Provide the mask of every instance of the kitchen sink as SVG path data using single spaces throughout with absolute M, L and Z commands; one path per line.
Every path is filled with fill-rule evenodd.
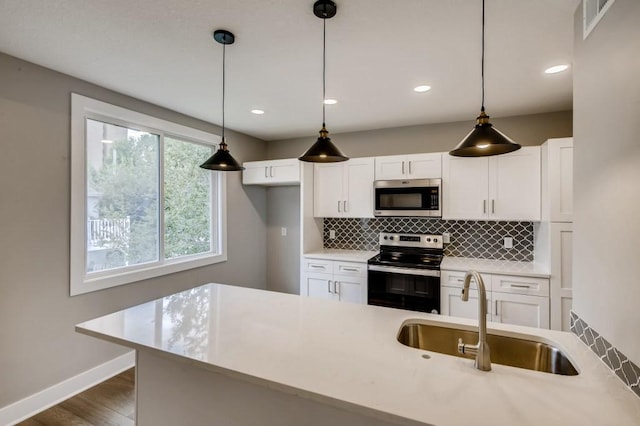
M 564 353 L 555 346 L 543 342 L 488 333 L 487 340 L 490 350 L 491 363 L 556 374 L 572 376 L 579 374 L 575 367 Z M 458 338 L 462 339 L 464 343 L 476 344 L 478 340 L 478 332 L 458 328 L 439 326 L 415 322 L 407 322 L 401 328 L 397 338 L 399 342 L 406 346 L 439 353 L 472 359 L 473 356 L 458 353 Z

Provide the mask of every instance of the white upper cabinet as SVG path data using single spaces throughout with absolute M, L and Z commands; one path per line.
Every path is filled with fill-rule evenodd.
M 373 198 L 374 158 L 354 158 L 345 162 L 320 164 L 314 164 L 314 217 L 340 217 L 369 218 L 373 217 Z
M 375 180 L 415 179 L 441 178 L 442 172 L 442 153 L 428 153 L 426 154 L 400 155 L 396 156 L 384 156 L 375 158 Z
M 447 155 L 443 156 L 443 219 L 510 220 L 525 220 L 536 221 L 540 220 L 540 147 L 524 147 L 512 153 L 488 157 L 455 157 Z
M 573 138 L 548 139 L 542 146 L 542 219 L 553 222 L 572 222 L 573 210 Z
M 242 163 L 245 168 L 242 176 L 244 185 L 260 185 L 273 186 L 296 185 L 300 185 L 300 162 L 296 157 L 291 159 L 273 160 L 249 162 Z
M 484 157 L 478 158 L 456 157 L 445 155 L 443 159 L 442 202 L 443 206 L 443 219 L 487 219 L 488 185 L 489 180 L 488 169 L 488 158 Z
M 508 154 L 489 157 L 489 198 L 491 205 L 488 209 L 489 218 L 495 220 L 526 220 L 539 221 L 541 205 L 540 191 L 541 179 L 541 167 L 540 147 L 524 147 L 517 151 Z

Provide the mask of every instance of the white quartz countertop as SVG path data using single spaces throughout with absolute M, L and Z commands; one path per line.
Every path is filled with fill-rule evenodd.
M 308 252 L 303 255 L 306 258 L 320 259 L 344 261 L 348 261 L 366 263 L 368 259 L 369 259 L 379 253 L 375 251 L 345 250 L 343 249 L 322 249 L 320 250 Z
M 403 321 L 417 318 L 425 322 L 443 325 L 452 324 L 471 329 L 474 321 L 387 308 L 338 302 L 218 284 L 209 284 L 76 325 L 79 332 L 139 350 L 159 351 L 171 359 L 287 392 L 293 390 L 299 396 L 375 417 L 394 419 L 402 424 L 463 425 L 638 425 L 640 420 L 640 401 L 574 334 L 489 323 L 489 332 L 510 335 L 534 335 L 543 340 L 553 342 L 566 352 L 581 373 L 576 376 L 562 376 L 493 364 L 491 373 L 474 369 L 472 360 L 406 347 L 395 340 Z
M 445 256 L 440 266 L 442 270 L 467 271 L 472 269 L 482 273 L 515 275 L 546 278 L 550 278 L 549 266 L 538 262 L 526 262 L 499 260 L 453 257 Z

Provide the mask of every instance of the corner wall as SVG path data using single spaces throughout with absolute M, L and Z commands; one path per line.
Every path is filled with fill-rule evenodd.
M 228 211 L 228 262 L 218 264 L 73 297 L 69 296 L 70 137 L 70 93 L 74 92 L 208 132 L 220 133 L 217 126 L 176 113 L 0 53 L 0 227 L 0 408 L 19 400 L 117 357 L 127 351 L 119 346 L 75 333 L 74 324 L 207 282 L 218 282 L 265 288 L 266 196 L 264 189 L 241 186 L 241 173 L 227 175 Z M 264 141 L 229 131 L 234 156 L 240 161 L 264 159 L 267 152 Z
M 640 2 L 636 0 L 616 0 L 586 40 L 582 40 L 582 7 L 578 8 L 575 15 L 574 44 L 575 60 L 574 71 L 574 276 L 574 312 L 593 329 L 636 364 L 640 365 L 640 152 L 640 50 Z

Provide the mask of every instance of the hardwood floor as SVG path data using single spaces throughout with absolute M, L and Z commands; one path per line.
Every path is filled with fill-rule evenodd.
M 85 391 L 18 424 L 20 426 L 135 426 L 135 380 L 134 369 L 132 368 Z

